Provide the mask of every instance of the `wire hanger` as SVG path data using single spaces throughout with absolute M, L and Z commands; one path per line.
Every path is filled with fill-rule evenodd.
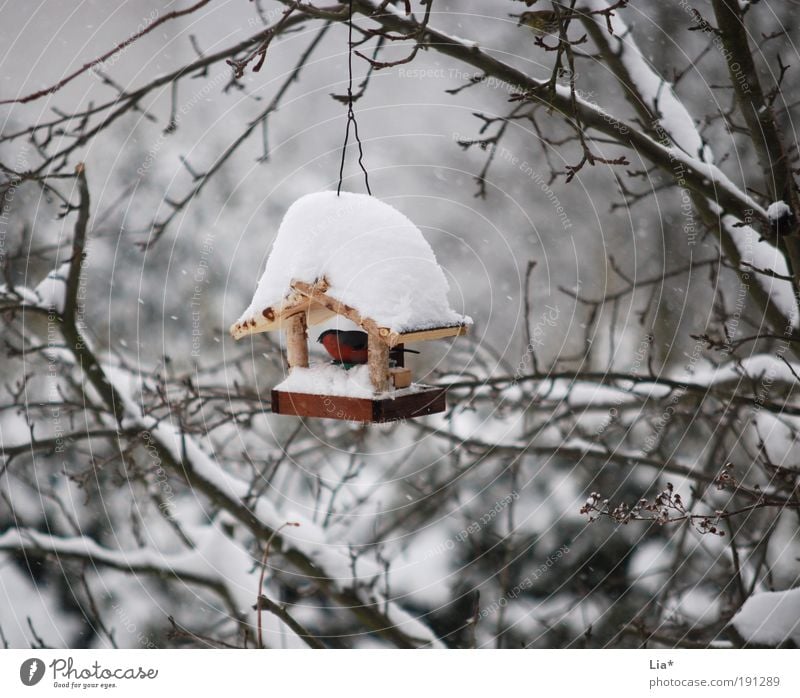
M 368 173 L 363 162 L 364 153 L 362 143 L 358 131 L 358 126 L 353 106 L 353 95 L 352 91 L 353 79 L 353 0 L 349 0 L 348 37 L 348 73 L 349 79 L 347 91 L 347 101 L 348 109 L 345 135 L 342 152 L 337 190 L 337 197 L 341 193 L 346 155 L 346 150 L 349 142 L 350 128 L 352 124 L 359 151 L 358 164 L 364 175 L 365 185 L 368 194 L 372 194 L 369 183 Z

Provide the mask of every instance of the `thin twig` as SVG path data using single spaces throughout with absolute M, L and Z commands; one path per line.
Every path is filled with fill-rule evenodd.
M 85 64 L 53 85 L 23 97 L 0 100 L 0 104 L 27 103 L 55 93 L 77 77 L 94 67 L 104 62 L 159 26 L 170 20 L 193 13 L 208 4 L 211 0 L 201 0 L 197 3 L 183 10 L 177 10 L 169 13 L 144 27 L 144 28 L 102 55 Z

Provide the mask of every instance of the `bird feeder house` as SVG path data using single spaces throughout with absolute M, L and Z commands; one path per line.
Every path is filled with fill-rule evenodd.
M 287 378 L 272 390 L 272 411 L 278 414 L 330 418 L 361 422 L 387 422 L 445 411 L 445 388 L 414 383 L 402 357 L 404 345 L 465 334 L 472 320 L 450 308 L 447 298 L 448 286 L 445 275 L 419 229 L 399 211 L 371 196 L 351 193 L 322 192 L 302 197 L 289 208 L 282 222 L 252 302 L 230 331 L 235 340 L 260 332 L 284 331 L 289 371 Z M 324 360 L 309 364 L 309 327 L 330 322 L 339 315 L 365 333 L 366 363 L 350 365 Z

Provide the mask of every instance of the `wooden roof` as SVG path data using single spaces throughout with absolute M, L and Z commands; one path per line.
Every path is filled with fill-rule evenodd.
M 328 282 L 324 278 L 312 284 L 300 281 L 292 281 L 290 294 L 283 300 L 280 306 L 274 306 L 263 309 L 260 316 L 233 325 L 230 329 L 231 335 L 237 340 L 251 334 L 279 330 L 285 327 L 289 318 L 299 313 L 307 313 L 307 326 L 317 325 L 337 315 L 345 317 L 361 327 L 370 334 L 380 339 L 391 347 L 398 344 L 438 339 L 466 334 L 467 326 L 462 324 L 434 327 L 417 330 L 398 332 L 388 327 L 381 327 L 371 319 L 363 316 L 355 309 L 328 294 Z

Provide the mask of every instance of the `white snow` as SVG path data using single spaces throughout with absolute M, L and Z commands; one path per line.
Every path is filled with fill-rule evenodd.
M 644 100 L 648 108 L 660 114 L 659 124 L 679 147 L 694 158 L 700 158 L 704 151 L 702 140 L 693 119 L 684 105 L 676 96 L 671 85 L 655 72 L 650 63 L 642 54 L 635 41 L 631 39 L 630 28 L 621 17 L 619 11 L 611 15 L 611 24 L 613 28 L 613 37 L 609 37 L 609 41 L 616 43 L 616 54 L 624 66 L 637 90 Z M 610 4 L 604 0 L 586 0 L 588 9 L 596 11 L 607 9 Z
M 791 215 L 791 208 L 783 201 L 776 201 L 771 203 L 767 209 L 767 216 L 771 222 L 774 222 Z
M 629 565 L 629 573 L 637 585 L 655 595 L 662 589 L 670 573 L 671 558 L 670 557 L 671 549 L 667 541 L 660 539 L 638 544 L 631 557 Z M 591 497 L 586 503 L 592 503 Z
M 703 366 L 695 368 L 693 372 L 676 372 L 671 376 L 676 380 L 684 379 L 696 384 L 712 386 L 733 381 L 737 383 L 741 382 L 750 383 L 758 381 L 764 376 L 768 376 L 770 382 L 780 381 L 791 384 L 795 381 L 794 372 L 800 373 L 800 364 L 789 361 L 789 365 L 773 354 L 754 354 L 737 361 L 731 361 L 719 366 Z
M 66 284 L 70 267 L 70 261 L 62 264 L 56 269 L 50 271 L 47 275 L 35 288 L 16 286 L 11 289 L 5 284 L 0 284 L 0 297 L 7 296 L 6 300 L 19 299 L 21 305 L 48 309 L 54 309 L 57 313 L 62 313 L 64 309 L 66 290 Z
M 24 286 L 10 288 L 5 284 L 0 284 L 0 297 L 5 301 L 12 301 L 18 298 L 21 305 L 27 305 L 38 306 L 40 302 L 39 296 L 29 288 Z
M 790 638 L 800 646 L 800 587 L 784 591 L 759 593 L 752 596 L 747 600 L 733 618 L 731 622 L 741 636 L 749 642 L 767 645 L 776 645 Z
M 299 367 L 293 368 L 287 378 L 274 389 L 282 391 L 320 395 L 330 395 L 360 398 L 372 398 L 373 390 L 367 365 L 359 365 L 347 370 L 340 366 L 333 364 L 313 364 L 307 368 Z
M 418 228 L 404 215 L 386 203 L 367 195 L 344 192 L 338 197 L 334 191 L 304 195 L 289 208 L 280 226 L 263 274 L 251 303 L 238 322 L 259 318 L 264 309 L 280 305 L 290 291 L 291 281 L 296 280 L 312 283 L 324 277 L 329 283 L 327 294 L 356 309 L 362 315 L 398 332 L 453 325 L 472 321 L 450 309 L 447 297 L 448 284 L 431 248 Z
M 180 556 L 167 556 L 151 548 L 144 548 L 126 551 L 120 550 L 111 550 L 103 547 L 94 540 L 85 536 L 67 537 L 58 537 L 27 529 L 9 529 L 0 536 L 0 550 L 30 549 L 49 550 L 64 556 L 76 556 L 123 569 L 130 568 L 136 569 L 149 568 L 171 570 L 184 575 L 192 575 L 214 583 L 218 579 L 201 565 L 197 564 L 195 550 Z
M 165 574 L 178 576 L 186 583 L 206 583 L 225 588 L 229 597 L 235 602 L 241 615 L 250 618 L 251 625 L 255 626 L 256 616 L 252 608 L 258 589 L 259 568 L 252 557 L 241 544 L 224 533 L 225 513 L 216 524 L 208 525 L 184 525 L 185 529 L 195 543 L 195 548 L 175 554 L 168 554 L 152 548 L 129 550 L 114 550 L 103 547 L 90 538 L 81 536 L 69 538 L 53 536 L 28 529 L 12 529 L 0 535 L 0 550 L 29 549 L 51 551 L 58 561 L 59 556 L 75 556 L 92 561 L 94 567 L 105 565 L 143 575 L 160 570 Z M 278 619 L 270 614 L 263 613 L 262 618 L 267 646 L 277 646 L 278 642 L 293 647 L 305 647 L 304 643 Z M 66 646 L 70 644 L 62 639 L 57 644 Z
M 286 392 L 373 399 L 376 395 L 370 380 L 368 366 L 360 365 L 347 369 L 332 363 L 316 363 L 307 368 L 299 367 L 292 368 L 289 374 L 275 389 Z M 377 396 L 393 398 L 418 392 L 421 386 L 414 384 L 400 390 L 391 388 Z
M 393 590 L 418 603 L 440 607 L 447 604 L 451 598 L 451 587 L 457 582 L 450 568 L 451 561 L 458 553 L 454 539 L 459 532 L 460 527 L 451 526 L 445 527 L 430 526 L 419 531 L 413 540 L 403 541 L 405 548 L 394 554 L 391 571 L 391 581 Z
M 720 223 L 725 227 L 740 253 L 742 261 L 758 269 L 771 271 L 780 276 L 789 276 L 789 269 L 785 258 L 779 250 L 768 242 L 761 240 L 757 231 L 749 225 L 740 225 L 737 219 L 730 215 L 723 215 Z M 800 319 L 791 281 L 756 272 L 752 274 L 769 296 L 777 308 L 784 316 L 793 329 L 800 327 Z M 719 214 L 721 208 L 713 202 L 709 202 L 712 209 Z
M 61 314 L 64 309 L 66 290 L 66 281 L 68 277 L 70 267 L 70 263 L 64 263 L 58 267 L 58 269 L 52 271 L 36 286 L 35 291 L 40 301 L 41 306 L 54 309 Z
M 665 608 L 666 617 L 675 622 L 683 624 L 702 625 L 713 623 L 719 617 L 720 609 L 720 598 L 718 592 L 710 589 L 703 589 L 699 585 L 685 591 L 678 596 L 668 601 Z
M 693 119 L 686 107 L 676 95 L 671 86 L 659 76 L 639 50 L 619 12 L 615 12 L 611 19 L 618 57 L 625 67 L 637 91 L 648 107 L 659 113 L 659 125 L 677 147 L 673 147 L 660 139 L 656 140 L 666 151 L 672 159 L 703 175 L 718 188 L 739 199 L 758 216 L 767 216 L 772 222 L 786 214 L 788 207 L 784 202 L 774 202 L 766 212 L 744 191 L 738 187 L 713 163 L 714 157 L 709 147 L 704 145 Z M 742 254 L 743 260 L 757 267 L 770 269 L 779 274 L 787 274 L 786 262 L 781 253 L 768 243 L 758 242 L 759 236 L 750 226 L 734 227 L 740 222 L 731 215 L 723 215 L 722 221 Z M 793 328 L 800 327 L 795 299 L 789 282 L 758 274 L 758 281 Z M 609 8 L 609 4 L 604 0 L 587 0 L 588 8 L 596 11 Z M 722 215 L 723 211 L 716 202 L 709 201 L 711 208 Z M 568 91 L 568 86 L 559 86 L 564 91 Z
M 10 556 L 0 553 L 0 625 L 10 648 L 21 648 L 33 646 L 35 642 L 29 623 L 48 646 L 56 648 L 72 648 L 81 630 L 81 623 L 72 615 L 64 610 L 55 585 L 36 584 L 30 574 L 21 570 L 12 560 Z

